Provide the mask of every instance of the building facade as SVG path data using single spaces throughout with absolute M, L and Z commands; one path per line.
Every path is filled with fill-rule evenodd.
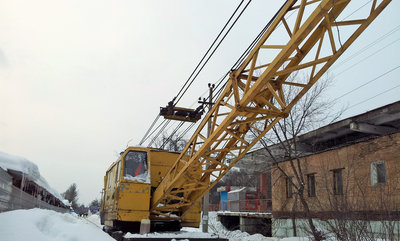
M 395 133 L 343 147 L 299 158 L 305 184 L 304 196 L 308 203 L 313 217 L 322 219 L 344 217 L 373 220 L 390 219 L 400 219 L 400 133 Z M 287 176 L 275 167 L 272 173 L 273 184 L 272 191 L 273 214 L 275 218 L 293 217 L 293 211 L 297 217 L 304 217 L 302 206 L 296 198 L 294 185 L 298 184 L 296 176 L 288 161 L 278 164 L 286 172 Z
M 268 175 L 268 188 L 272 194 L 272 235 L 280 237 L 291 236 L 303 236 L 310 235 L 309 223 L 306 217 L 311 217 L 318 230 L 334 233 L 337 237 L 341 236 L 343 240 L 357 240 L 359 235 L 369 238 L 383 238 L 383 240 L 400 240 L 400 102 L 396 102 L 368 112 L 339 121 L 304 134 L 296 138 L 297 152 L 298 159 L 290 160 L 281 148 L 279 144 L 268 147 L 268 152 L 264 148 L 248 153 L 236 166 L 265 170 Z M 304 184 L 303 197 L 310 211 L 305 210 L 299 196 L 299 181 Z M 273 159 L 268 153 L 273 153 Z

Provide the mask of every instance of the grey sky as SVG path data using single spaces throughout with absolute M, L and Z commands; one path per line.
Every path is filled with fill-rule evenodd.
M 183 1 L 93 1 L 12 0 L 0 2 L 0 151 L 25 157 L 37 164 L 42 174 L 55 189 L 63 193 L 72 182 L 77 183 L 80 195 L 79 202 L 88 203 L 95 198 L 99 198 L 105 171 L 127 144 L 136 145 L 140 140 L 158 112 L 159 108 L 172 99 L 189 75 L 240 1 L 225 0 Z M 342 65 L 338 63 L 400 24 L 400 17 L 397 12 L 400 8 L 399 0 L 393 2 L 332 68 L 331 73 L 336 78 L 329 97 L 333 99 L 400 64 L 400 30 L 394 33 Z M 184 105 L 191 105 L 207 88 L 207 83 L 217 81 L 232 65 L 261 29 L 279 8 L 283 1 L 268 1 L 254 0 L 234 29 L 183 101 Z M 400 84 L 399 69 L 339 100 L 340 105 L 353 105 L 388 89 L 393 89 L 385 94 L 350 109 L 344 115 L 349 116 L 399 100 L 400 88 L 393 88 Z M 341 74 L 347 68 L 388 44 L 388 47 Z M 366 0 L 355 5 L 361 6 Z

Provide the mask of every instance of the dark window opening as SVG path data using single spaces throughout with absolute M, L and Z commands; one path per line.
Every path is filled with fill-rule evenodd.
M 335 195 L 343 195 L 343 185 L 342 170 L 344 169 L 337 169 L 333 170 L 333 190 Z
M 378 163 L 376 166 L 377 174 L 377 182 L 380 183 L 386 183 L 386 170 L 385 165 L 382 161 L 382 163 Z
M 286 196 L 287 198 L 291 198 L 293 195 L 293 188 L 292 177 L 286 177 Z
M 385 162 L 383 161 L 377 161 L 379 162 L 375 162 L 371 163 L 371 185 L 374 186 L 378 184 L 385 184 L 386 182 L 386 171 Z
M 308 174 L 307 177 L 308 196 L 310 197 L 314 197 L 316 196 L 316 192 L 315 187 L 316 186 L 315 179 L 315 174 Z

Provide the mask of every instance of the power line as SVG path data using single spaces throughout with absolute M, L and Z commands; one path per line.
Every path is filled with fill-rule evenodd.
M 365 103 L 365 102 L 377 97 L 381 95 L 391 91 L 395 89 L 400 87 L 400 83 L 399 85 L 392 87 L 374 96 L 362 101 L 347 108 L 347 110 L 363 103 Z
M 343 97 L 363 87 L 382 77 L 399 68 L 400 68 L 400 65 L 397 66 L 375 78 L 357 87 L 334 99 L 333 102 L 334 102 Z
M 383 51 L 383 50 L 396 42 L 400 40 L 400 38 L 399 38 L 378 50 L 371 54 L 358 61 L 354 64 L 345 69 L 338 74 L 334 77 L 335 79 L 342 74 L 348 70 L 352 68 L 357 65 L 358 65 L 367 59 L 373 56 L 379 52 Z
M 388 32 L 372 42 L 361 49 L 355 53 L 345 59 L 339 63 L 335 65 L 335 68 L 342 65 L 350 60 L 351 60 L 356 56 L 362 53 L 367 49 L 375 45 L 379 42 L 388 37 L 397 31 L 400 30 L 400 25 L 398 25 L 392 29 Z
M 351 16 L 355 13 L 357 12 L 364 7 L 369 3 L 373 1 L 371 0 L 369 0 L 369 1 L 365 3 L 365 4 L 361 6 L 357 9 L 341 20 L 341 21 L 345 20 Z

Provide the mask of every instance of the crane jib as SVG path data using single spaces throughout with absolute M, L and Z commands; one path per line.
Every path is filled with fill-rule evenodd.
M 383 0 L 379 4 L 375 1 L 370 1 L 370 10 L 362 19 L 340 20 L 339 15 L 354 1 L 348 0 L 336 0 L 305 1 L 288 0 L 277 14 L 273 21 L 245 60 L 237 69 L 232 71 L 227 85 L 215 104 L 201 123 L 175 163 L 154 192 L 151 201 L 151 212 L 155 215 L 162 215 L 167 217 L 173 212 L 180 212 L 183 216 L 187 210 L 221 179 L 250 148 L 258 141 L 281 119 L 286 117 L 292 108 L 341 55 L 382 11 L 392 0 Z M 307 77 L 303 82 L 289 76 L 298 71 L 307 71 Z M 272 40 L 277 31 L 282 31 L 287 38 L 275 45 Z M 297 89 L 294 97 L 289 97 L 285 91 L 289 87 Z M 340 30 L 343 26 L 351 28 L 346 30 L 347 39 L 340 35 Z M 206 138 L 207 122 L 211 123 L 210 136 Z M 186 155 L 190 156 L 188 161 L 182 157 Z M 265 51 L 272 51 L 274 55 L 269 54 Z M 334 30 L 339 33 L 335 35 Z

